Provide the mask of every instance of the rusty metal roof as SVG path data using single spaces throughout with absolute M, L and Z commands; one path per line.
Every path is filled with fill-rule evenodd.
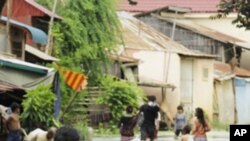
M 215 73 L 216 71 L 217 75 L 228 75 L 233 74 L 240 77 L 250 77 L 250 71 L 242 68 L 236 67 L 234 71 L 235 72 L 232 72 L 231 67 L 229 64 L 227 64 L 220 62 L 215 62 L 214 65 Z
M 126 12 L 118 12 L 118 15 L 123 28 L 123 38 L 125 45 L 126 48 L 130 48 L 135 49 L 161 51 L 168 51 L 182 55 L 186 56 L 199 57 L 215 58 L 216 56 L 211 55 L 199 52 L 193 51 L 187 48 L 181 44 L 174 41 L 172 39 L 161 33 L 149 26 L 138 20 Z

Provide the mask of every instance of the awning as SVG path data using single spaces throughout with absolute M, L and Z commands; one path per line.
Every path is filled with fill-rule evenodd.
M 27 25 L 12 19 L 10 19 L 10 24 L 15 26 L 23 28 L 29 32 L 30 32 L 32 39 L 35 43 L 43 44 L 43 45 L 47 44 L 47 35 L 41 30 L 37 28 L 35 28 L 31 26 Z M 7 22 L 8 18 L 7 20 L 7 17 L 1 16 L 0 20 L 4 22 Z
M 39 58 L 46 61 L 58 61 L 60 60 L 47 54 L 37 49 L 26 44 L 25 47 L 25 51 L 26 51 L 31 54 L 34 55 Z
M 38 74 L 45 75 L 49 72 L 50 72 L 54 69 L 51 69 L 41 66 L 26 62 L 15 59 L 4 58 L 0 58 L 0 66 L 3 67 L 3 66 L 12 68 L 26 71 L 33 72 Z
M 24 90 L 20 88 L 19 87 L 12 84 L 6 82 L 0 81 L 0 93 L 3 92 L 17 90 Z

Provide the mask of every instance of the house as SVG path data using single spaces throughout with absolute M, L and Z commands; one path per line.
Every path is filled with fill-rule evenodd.
M 217 33 L 221 33 L 225 35 L 230 35 L 230 36 L 238 39 L 242 41 L 232 40 L 231 39 L 231 43 L 233 43 L 238 49 L 237 54 L 241 55 L 240 56 L 240 60 L 239 65 L 241 67 L 249 70 L 250 68 L 249 56 L 250 52 L 250 43 L 249 39 L 250 35 L 250 31 L 246 30 L 243 28 L 239 28 L 232 24 L 232 22 L 236 17 L 238 15 L 234 14 L 230 14 L 228 17 L 220 19 L 211 20 L 210 17 L 213 14 L 190 14 L 194 17 L 193 18 L 185 19 L 185 21 L 187 21 L 191 22 L 195 24 L 195 26 L 201 26 L 209 29 L 212 31 L 216 31 Z
M 49 10 L 40 5 L 33 0 L 12 0 L 12 7 L 11 14 L 11 18 L 22 23 L 38 28 L 45 32 L 47 34 L 48 34 L 49 26 L 49 22 L 51 17 L 54 17 L 56 21 L 57 20 L 61 19 L 61 17 L 55 14 L 54 14 Z M 44 48 L 46 44 L 35 43 L 33 42 L 32 41 L 29 35 L 27 33 L 27 44 L 36 48 L 43 51 L 46 49 Z M 2 15 L 7 17 L 7 4 L 5 4 L 5 6 L 3 10 L 3 14 Z
M 240 68 L 236 67 L 233 72 L 231 68 L 228 64 L 225 64 L 220 62 L 216 62 L 214 68 L 215 72 L 214 89 L 214 118 L 223 123 L 230 124 L 249 124 L 250 122 L 249 118 L 250 114 L 249 106 L 250 106 L 249 102 L 250 98 L 250 85 L 249 81 L 250 75 L 250 71 Z
M 113 62 L 109 68 L 110 68 L 108 74 L 115 76 L 120 79 L 127 80 L 128 82 L 137 83 L 138 81 L 138 66 L 139 60 L 131 57 L 120 54 L 112 54 L 111 53 L 110 58 Z
M 22 23 L 12 19 L 9 20 L 10 24 L 10 45 L 7 47 L 6 25 L 9 18 L 2 16 L 0 18 L 0 41 L 1 45 L 0 48 L 0 52 L 3 54 L 8 54 L 16 58 L 21 60 L 30 62 L 35 63 L 39 62 L 44 64 L 55 61 L 58 61 L 58 59 L 48 55 L 36 49 L 31 47 L 25 43 L 26 38 L 26 34 L 30 34 L 29 35 L 34 43 L 43 44 L 47 44 L 47 35 L 41 30 L 28 25 Z
M 26 95 L 26 90 L 34 89 L 35 88 L 41 84 L 47 84 L 45 85 L 51 84 L 54 80 L 55 74 L 54 70 L 49 68 L 29 63 L 16 59 L 1 56 L 0 59 L 0 65 L 1 63 L 0 70 L 0 105 L 9 106 L 12 102 L 16 102 L 20 104 L 22 103 L 25 93 Z M 6 132 L 3 132 L 5 128 L 1 121 L 0 125 L 0 139 L 3 140 L 5 139 Z M 0 113 L 0 122 L 2 117 Z
M 191 115 L 195 107 L 201 107 L 205 109 L 209 116 L 212 118 L 213 108 L 212 109 L 213 91 L 213 64 L 215 56 L 193 51 L 184 47 L 184 46 L 172 40 L 168 37 L 162 34 L 151 27 L 146 25 L 129 14 L 125 12 L 119 12 L 118 15 L 123 28 L 122 32 L 123 34 L 122 38 L 124 43 L 121 49 L 121 55 L 129 56 L 139 60 L 138 67 L 138 72 L 139 84 L 152 83 L 162 87 L 148 87 L 144 85 L 143 88 L 146 94 L 151 95 L 155 95 L 163 111 L 171 121 L 173 116 L 176 112 L 176 108 L 179 104 L 183 104 L 187 113 Z M 163 86 L 167 86 L 166 89 L 161 89 Z M 175 87 L 169 87 L 170 85 Z
M 128 11 L 134 14 L 134 16 L 166 35 L 173 38 L 176 41 L 182 44 L 186 47 L 192 50 L 198 50 L 205 53 L 212 54 L 218 56 L 216 60 L 227 63 L 231 63 L 236 58 L 237 62 L 235 64 L 244 68 L 250 68 L 249 60 L 249 55 L 250 45 L 247 39 L 250 34 L 250 32 L 244 31 L 233 26 L 230 22 L 234 19 L 231 16 L 229 20 L 222 19 L 216 20 L 212 20 L 210 16 L 215 16 L 217 11 L 217 6 L 221 0 L 202 0 L 204 1 L 196 0 L 183 1 L 177 0 L 138 0 L 138 4 L 133 6 L 129 5 L 126 1 L 121 2 L 119 10 L 124 11 Z M 241 34 L 241 36 L 237 35 Z M 243 39 L 242 34 L 244 37 Z

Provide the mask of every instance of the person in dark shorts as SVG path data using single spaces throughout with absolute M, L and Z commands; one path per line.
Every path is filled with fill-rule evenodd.
M 8 118 L 6 122 L 7 128 L 9 132 L 7 139 L 7 141 L 21 141 L 22 136 L 21 133 L 21 129 L 19 117 L 20 111 L 20 105 L 16 103 L 12 103 L 10 107 L 11 107 L 12 114 L 11 112 L 11 114 Z
M 156 101 L 156 97 L 154 96 L 148 96 L 148 103 L 141 106 L 140 109 L 140 113 L 143 113 L 144 117 L 143 123 L 142 124 L 140 128 L 141 132 L 141 140 L 144 141 L 148 138 L 152 141 L 156 138 L 156 129 L 155 120 L 156 120 L 158 116 L 158 112 L 160 111 L 160 107 L 158 105 L 155 101 Z

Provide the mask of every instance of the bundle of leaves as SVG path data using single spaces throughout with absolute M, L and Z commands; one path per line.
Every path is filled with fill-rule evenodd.
M 118 123 L 117 122 L 123 114 L 127 106 L 129 105 L 133 106 L 135 110 L 140 106 L 140 102 L 142 102 L 144 98 L 144 95 L 142 91 L 137 85 L 120 80 L 114 79 L 114 77 L 110 76 L 108 76 L 101 80 L 101 86 L 103 89 L 100 96 L 97 101 L 98 101 L 98 103 L 107 105 L 110 108 L 114 123 Z
M 220 4 L 218 5 L 219 9 L 218 12 L 220 13 L 216 16 L 220 18 L 228 15 L 231 13 L 237 13 L 237 17 L 233 20 L 233 24 L 237 24 L 235 25 L 240 28 L 243 27 L 248 30 L 250 29 L 250 1 L 248 0 L 221 0 Z
M 37 128 L 47 129 L 51 126 L 54 126 L 55 121 L 54 118 L 54 103 L 56 99 L 56 98 L 55 94 L 51 91 L 51 86 L 49 85 L 41 85 L 36 88 L 37 89 L 29 90 L 28 90 L 26 95 L 24 96 L 25 98 L 22 103 L 23 109 L 23 111 L 21 115 L 21 118 L 24 125 L 26 127 L 30 130 Z

